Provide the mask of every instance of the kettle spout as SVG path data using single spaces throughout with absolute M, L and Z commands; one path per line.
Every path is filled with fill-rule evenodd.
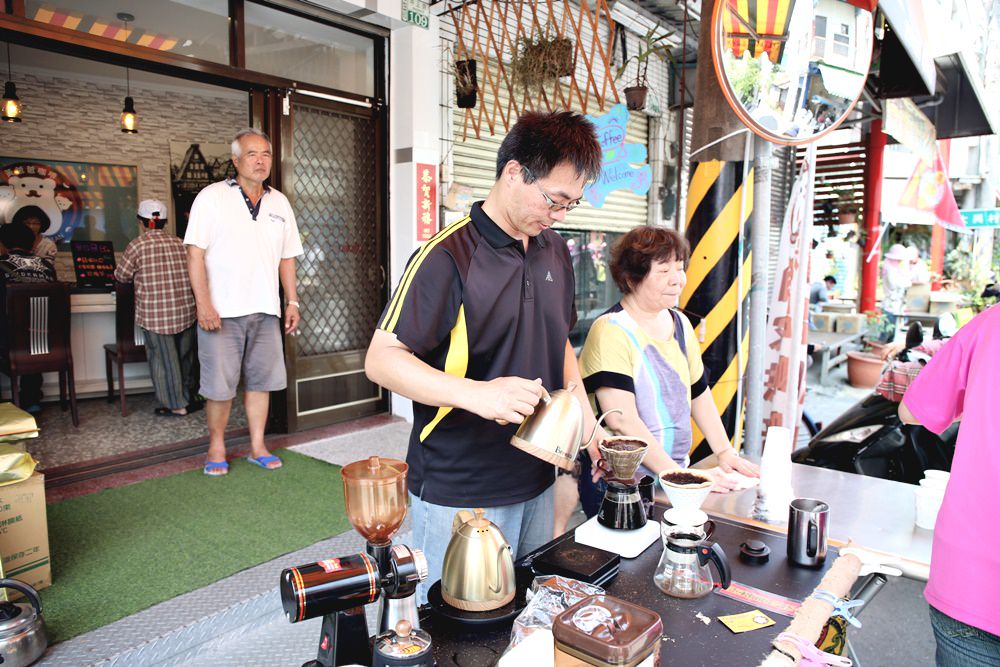
M 596 435 L 598 427 L 602 424 L 603 421 L 609 414 L 614 413 L 622 414 L 622 409 L 614 408 L 601 414 L 596 421 L 590 437 L 584 446 L 584 448 L 588 448 L 592 443 Z

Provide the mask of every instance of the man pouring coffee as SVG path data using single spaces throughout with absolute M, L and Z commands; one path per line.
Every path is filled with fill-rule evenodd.
M 575 393 L 583 406 L 588 404 L 568 334 L 576 322 L 572 261 L 565 241 L 550 228 L 580 204 L 585 184 L 599 175 L 602 154 L 592 124 L 579 114 L 562 112 L 553 114 L 529 113 L 521 116 L 502 143 L 497 156 L 496 181 L 485 201 L 475 203 L 467 217 L 445 228 L 415 252 L 379 322 L 366 356 L 366 373 L 371 380 L 414 401 L 414 420 L 407 457 L 414 547 L 425 550 L 429 566 L 428 584 L 438 581 L 456 510 L 483 507 L 487 518 L 500 527 L 518 558 L 552 539 L 554 467 L 508 444 L 519 423 L 531 414 L 544 393 L 576 383 Z M 593 415 L 585 409 L 585 433 L 589 436 L 595 424 Z

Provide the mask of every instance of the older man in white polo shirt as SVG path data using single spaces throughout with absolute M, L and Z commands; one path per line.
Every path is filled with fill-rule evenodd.
M 286 389 L 286 377 L 282 346 L 279 280 L 285 296 L 284 333 L 295 334 L 300 320 L 295 277 L 295 258 L 303 253 L 294 214 L 286 196 L 263 183 L 271 173 L 272 156 L 270 139 L 262 132 L 248 128 L 238 133 L 232 144 L 232 159 L 237 171 L 236 179 L 214 183 L 200 191 L 193 204 L 184 241 L 188 252 L 188 268 L 197 306 L 199 358 L 201 366 L 201 394 L 207 399 L 206 410 L 210 439 L 204 473 L 213 476 L 228 474 L 224 434 L 242 370 L 245 387 L 244 399 L 251 439 L 251 452 L 248 461 L 269 471 L 281 467 L 281 460 L 268 452 L 264 442 L 264 430 L 268 412 L 270 391 Z

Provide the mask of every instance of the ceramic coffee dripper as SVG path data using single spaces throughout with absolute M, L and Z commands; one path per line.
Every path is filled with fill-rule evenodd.
M 612 479 L 627 480 L 632 480 L 649 447 L 648 443 L 638 438 L 627 436 L 612 436 L 597 445 L 602 457 L 596 465 Z M 627 443 L 635 446 L 628 449 L 617 449 L 611 446 L 616 443 Z
M 710 493 L 714 481 L 702 471 L 689 469 L 666 471 L 660 474 L 659 481 L 672 507 L 665 511 L 663 517 L 664 523 L 673 526 L 704 527 L 710 536 L 714 530 L 714 525 L 709 521 L 706 513 L 700 509 Z M 668 481 L 671 474 L 680 472 L 689 474 L 702 478 L 703 482 L 695 484 L 678 484 Z

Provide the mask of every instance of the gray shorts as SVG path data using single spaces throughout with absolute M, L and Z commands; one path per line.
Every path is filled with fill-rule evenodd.
M 210 400 L 226 401 L 234 398 L 242 370 L 246 390 L 267 392 L 285 389 L 287 385 L 279 317 L 257 313 L 233 318 L 222 318 L 220 330 L 209 332 L 198 327 L 198 354 L 201 367 L 200 394 Z

